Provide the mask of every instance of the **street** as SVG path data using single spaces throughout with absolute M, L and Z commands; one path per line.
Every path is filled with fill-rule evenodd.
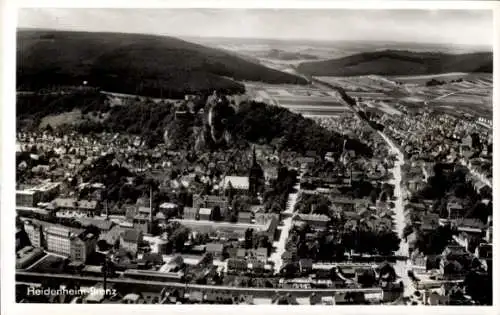
M 393 178 L 388 182 L 394 185 L 395 206 L 394 211 L 395 227 L 395 231 L 401 239 L 400 247 L 396 254 L 396 255 L 407 256 L 409 255 L 408 250 L 408 245 L 402 236 L 405 224 L 404 209 L 403 194 L 401 184 L 402 177 L 401 171 L 401 167 L 404 163 L 404 156 L 394 144 L 386 135 L 379 131 L 379 133 L 389 146 L 391 154 L 396 155 L 397 159 L 392 170 L 393 174 Z M 397 275 L 400 276 L 405 288 L 404 295 L 406 297 L 412 295 L 414 291 L 413 284 L 408 275 L 408 260 L 397 260 L 394 266 Z
M 269 260 L 274 262 L 275 273 L 279 272 L 281 268 L 283 263 L 282 256 L 285 251 L 286 244 L 292 224 L 292 220 L 295 207 L 300 189 L 300 175 L 297 183 L 294 187 L 294 192 L 289 195 L 287 203 L 287 207 L 283 214 L 286 217 L 282 220 L 283 225 L 278 227 L 281 233 L 278 241 L 272 243 L 275 250 L 270 256 Z

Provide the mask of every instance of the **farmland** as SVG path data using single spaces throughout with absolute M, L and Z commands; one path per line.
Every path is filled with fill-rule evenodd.
M 351 109 L 340 100 L 334 91 L 323 91 L 313 87 L 308 87 L 289 85 L 268 85 L 252 83 L 248 83 L 245 85 L 248 95 L 258 101 L 263 101 L 270 104 L 287 108 L 293 112 L 300 113 L 306 116 L 338 116 L 352 113 Z
M 374 75 L 349 77 L 317 77 L 321 81 L 342 87 L 351 97 L 355 98 L 362 107 L 376 108 L 388 114 L 398 114 L 398 109 L 407 108 L 419 108 L 427 106 L 455 114 L 470 114 L 481 117 L 492 118 L 492 75 L 485 73 L 475 73 L 471 74 L 454 72 L 436 75 L 398 76 L 383 77 Z M 432 80 L 438 80 L 439 84 L 430 86 L 426 83 Z

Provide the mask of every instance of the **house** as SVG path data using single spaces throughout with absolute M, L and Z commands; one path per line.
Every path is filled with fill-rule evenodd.
M 150 253 L 144 253 L 140 261 L 138 262 L 142 262 L 148 265 L 156 267 L 162 266 L 164 263 L 163 259 L 161 254 L 157 253 L 153 253 L 149 252 Z
M 312 259 L 300 259 L 299 262 L 299 267 L 301 272 L 308 272 L 312 271 L 313 262 Z
M 143 240 L 143 235 L 142 231 L 140 231 L 132 229 L 128 229 L 123 232 L 120 238 L 120 246 L 133 253 L 137 253 L 138 248 L 140 244 Z
M 84 227 L 92 226 L 96 226 L 102 233 L 105 233 L 111 230 L 111 229 L 115 224 L 113 221 L 109 220 L 96 219 L 85 217 L 81 217 L 74 219 L 78 222 Z
M 152 226 L 152 218 L 149 212 L 145 213 L 143 212 L 139 212 L 133 219 L 133 227 L 134 229 L 139 230 L 144 234 L 149 234 Z
M 463 218 L 465 219 L 460 219 L 451 221 L 452 226 L 456 228 L 459 233 L 465 233 L 477 236 L 482 236 L 486 227 L 486 226 L 481 220 L 472 218 Z
M 220 243 L 210 243 L 206 244 L 206 252 L 212 254 L 214 258 L 221 258 L 223 254 L 224 249 L 224 245 Z
M 444 250 L 441 256 L 446 259 L 449 260 L 456 260 L 468 254 L 466 250 L 463 246 L 457 245 L 448 245 Z
M 211 208 L 200 208 L 198 212 L 199 214 L 199 220 L 204 220 L 208 221 L 211 220 L 212 210 Z
M 247 176 L 225 176 L 221 184 L 225 192 L 229 187 L 231 187 L 235 190 L 240 193 L 248 193 L 250 184 L 249 181 L 249 177 Z
M 429 213 L 422 216 L 422 218 L 421 227 L 422 231 L 433 231 L 437 229 L 439 225 L 439 214 Z
M 204 196 L 197 194 L 193 195 L 193 208 L 212 208 L 219 207 L 219 208 L 221 212 L 221 216 L 225 216 L 225 214 L 229 206 L 229 200 L 228 198 L 224 196 L 212 195 L 202 195 Z
M 448 218 L 449 219 L 461 219 L 464 217 L 465 211 L 462 205 L 456 202 L 451 202 L 447 204 Z
M 252 251 L 253 257 L 262 262 L 266 262 L 268 257 L 268 252 L 267 248 L 261 247 L 257 248 Z
M 316 229 L 320 229 L 325 228 L 330 220 L 329 216 L 318 214 L 298 214 L 293 217 L 294 222 L 295 221 L 302 221 L 308 224 L 313 228 Z
M 248 263 L 247 265 L 248 269 L 252 270 L 255 273 L 261 273 L 265 271 L 265 263 L 256 259 L 250 259 L 246 262 Z
M 184 207 L 184 209 L 183 218 L 186 220 L 197 220 L 198 218 L 198 208 L 190 207 Z
M 32 246 L 35 247 L 44 247 L 43 238 L 43 226 L 39 224 L 32 222 L 28 220 L 24 222 L 24 230 L 26 233 Z
M 296 260 L 296 253 L 288 251 L 285 251 L 282 255 L 282 259 L 284 264 L 291 263 Z
M 238 222 L 241 223 L 251 223 L 251 212 L 239 212 L 238 215 Z
M 170 217 L 175 216 L 177 215 L 179 211 L 179 207 L 177 204 L 168 202 L 164 202 L 166 203 L 162 203 L 159 207 L 160 212 L 164 214 L 165 216 Z
M 248 264 L 247 260 L 243 259 L 235 258 L 229 258 L 227 261 L 227 267 L 228 271 L 232 271 L 239 272 L 246 271 L 248 268 Z
M 477 246 L 475 252 L 475 256 L 480 259 L 492 259 L 493 257 L 493 253 L 492 244 L 490 243 L 482 243 Z

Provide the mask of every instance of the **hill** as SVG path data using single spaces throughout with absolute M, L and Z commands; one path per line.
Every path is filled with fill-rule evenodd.
M 341 135 L 327 130 L 312 120 L 283 108 L 255 102 L 244 102 L 236 106 L 227 97 L 200 97 L 194 100 L 177 102 L 179 105 L 169 101 L 156 103 L 150 100 L 131 99 L 127 106 L 110 107 L 106 97 L 97 91 L 77 91 L 63 95 L 34 95 L 18 97 L 17 106 L 17 130 L 38 129 L 41 119 L 46 116 L 80 110 L 83 116 L 73 122 L 53 128 L 64 133 L 73 130 L 83 134 L 105 132 L 130 134 L 142 136 L 151 147 L 165 142 L 169 148 L 200 151 L 225 149 L 246 148 L 252 143 L 272 146 L 279 150 L 300 152 L 315 151 L 318 156 L 323 156 L 327 151 L 341 152 L 345 137 Z M 363 155 L 372 156 L 371 149 L 364 144 L 354 139 L 347 139 L 346 147 Z M 103 114 L 100 120 L 85 118 L 86 113 Z
M 211 48 L 170 37 L 135 34 L 74 32 L 44 30 L 20 30 L 17 35 L 17 82 L 18 90 L 32 90 L 61 85 L 78 85 L 87 80 L 89 85 L 114 92 L 152 96 L 183 97 L 185 93 L 205 91 L 216 89 L 221 91 L 236 92 L 244 92 L 244 86 L 236 81 L 240 80 L 257 81 L 278 84 L 282 83 L 305 84 L 305 79 L 290 74 L 271 69 L 221 50 Z
M 493 54 L 490 52 L 470 53 L 464 54 L 452 54 L 425 52 L 418 52 L 391 50 L 362 53 L 349 56 L 343 58 L 314 62 L 306 62 L 299 64 L 298 71 L 309 75 L 318 76 L 349 76 L 368 75 L 372 74 L 377 75 L 415 75 L 434 74 L 454 72 L 485 72 L 492 73 L 493 67 Z
M 271 49 L 265 56 L 265 57 L 270 59 L 287 60 L 292 60 L 309 59 L 314 60 L 319 58 L 315 55 L 298 52 L 290 52 L 278 49 Z

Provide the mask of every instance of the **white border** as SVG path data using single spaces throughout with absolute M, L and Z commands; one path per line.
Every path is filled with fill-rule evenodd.
M 94 309 L 87 305 L 54 305 L 14 304 L 14 260 L 13 249 L 14 245 L 15 191 L 15 112 L 15 38 L 17 13 L 16 9 L 22 7 L 83 8 L 222 8 L 298 8 L 303 9 L 338 8 L 361 9 L 491 9 L 495 11 L 494 23 L 495 27 L 494 50 L 494 108 L 499 104 L 500 93 L 499 78 L 500 61 L 497 54 L 500 43 L 500 4 L 491 1 L 344 1 L 290 0 L 286 1 L 270 0 L 195 0 L 191 1 L 151 0 L 141 1 L 135 0 L 89 0 L 85 1 L 31 0 L 18 1 L 14 0 L 2 0 L 0 34 L 2 45 L 0 50 L 2 75 L 0 82 L 1 107 L 0 119 L 1 184 L 0 188 L 1 196 L 0 219 L 1 227 L 1 314 L 82 314 Z M 243 314 L 256 313 L 285 314 L 289 315 L 307 312 L 321 313 L 352 314 L 365 313 L 369 314 L 434 313 L 472 314 L 485 313 L 497 314 L 500 301 L 499 274 L 499 259 L 496 247 L 500 239 L 500 234 L 495 231 L 494 236 L 494 283 L 494 307 L 436 307 L 422 306 L 418 307 L 400 306 L 316 306 L 238 306 L 237 311 Z M 165 314 L 166 312 L 177 314 L 185 313 L 210 314 L 221 312 L 230 312 L 230 306 L 212 306 L 208 305 L 192 306 L 162 305 L 158 306 L 150 305 L 143 306 L 123 305 L 101 305 L 94 308 L 99 312 L 108 312 L 124 314 L 131 314 L 138 311 L 152 311 Z M 500 150 L 495 143 L 493 173 L 499 174 Z M 494 137 L 500 127 L 500 116 L 494 111 Z M 495 201 L 500 181 L 495 175 L 493 188 Z M 499 213 L 494 218 L 494 227 L 498 227 Z

